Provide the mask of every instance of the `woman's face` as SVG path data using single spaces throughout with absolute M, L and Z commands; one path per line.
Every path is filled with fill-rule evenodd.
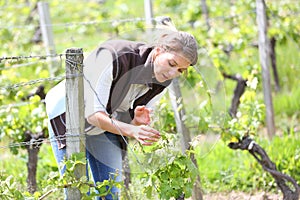
M 172 79 L 179 76 L 183 72 L 189 67 L 191 63 L 184 57 L 177 53 L 164 51 L 160 48 L 156 48 L 155 50 L 154 65 L 154 74 L 157 80 L 157 81 L 162 82 Z

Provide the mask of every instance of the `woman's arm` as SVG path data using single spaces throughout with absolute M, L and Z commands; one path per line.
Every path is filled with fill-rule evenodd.
M 97 112 L 92 115 L 87 119 L 89 123 L 103 130 L 116 134 L 130 137 L 134 138 L 139 141 L 142 145 L 151 145 L 155 142 L 157 142 L 160 137 L 160 132 L 148 126 L 143 125 L 139 125 L 137 126 L 132 124 L 128 124 L 117 120 L 116 119 L 112 119 L 104 112 L 99 111 L 101 112 Z

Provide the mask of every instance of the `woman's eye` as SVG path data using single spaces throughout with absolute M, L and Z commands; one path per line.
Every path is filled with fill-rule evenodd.
M 171 62 L 169 62 L 169 66 L 174 67 L 176 66 L 176 64 Z

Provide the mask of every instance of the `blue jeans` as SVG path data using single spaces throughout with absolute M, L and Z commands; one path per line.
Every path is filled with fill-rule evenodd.
M 111 178 L 115 178 L 118 183 L 122 180 L 122 151 L 120 142 L 117 135 L 107 132 L 104 133 L 99 135 L 92 135 L 94 136 L 88 135 L 86 137 L 86 154 L 91 170 L 94 182 L 102 182 Z M 111 191 L 113 195 L 108 194 L 105 198 L 108 200 L 118 199 L 120 195 L 120 189 L 116 187 L 112 187 Z M 116 177 L 112 176 L 118 171 L 118 176 Z
M 122 151 L 120 143 L 117 135 L 108 132 L 102 133 L 104 134 L 89 136 L 91 135 L 86 135 L 86 156 L 90 166 L 94 182 L 102 182 L 111 178 L 115 178 L 111 176 L 118 171 L 118 175 L 119 176 L 115 177 L 118 182 L 122 181 Z M 66 148 L 59 149 L 52 129 L 49 124 L 49 135 L 53 152 L 57 162 L 61 176 L 65 170 L 65 166 L 61 166 L 62 163 L 66 154 Z M 114 195 L 108 194 L 110 195 L 105 196 L 106 200 L 112 200 L 119 199 L 120 193 L 120 189 L 116 187 L 112 187 L 111 191 Z M 100 200 L 100 197 L 96 198 Z

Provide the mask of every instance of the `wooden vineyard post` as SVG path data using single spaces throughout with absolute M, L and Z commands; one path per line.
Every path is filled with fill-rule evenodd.
M 85 153 L 84 121 L 84 102 L 83 79 L 83 50 L 76 48 L 71 48 L 66 50 L 66 137 L 66 149 L 67 159 L 69 159 L 72 154 L 81 152 Z M 67 190 L 67 199 L 77 200 L 81 200 L 81 193 L 79 189 L 70 187 Z M 85 175 L 86 170 L 85 165 L 76 165 L 74 172 L 75 177 L 78 179 Z
M 170 87 L 169 93 L 173 110 L 175 114 L 175 119 L 177 131 L 181 136 L 181 142 L 182 152 L 185 153 L 190 147 L 191 138 L 190 133 L 188 129 L 185 125 L 183 119 L 185 115 L 185 111 L 182 100 L 182 96 L 178 78 L 174 78 Z M 202 192 L 201 190 L 200 175 L 198 175 L 195 182 L 193 190 L 192 199 L 197 200 L 202 200 L 203 198 Z M 191 159 L 197 169 L 198 169 L 197 161 L 196 160 L 193 153 L 191 157 L 191 158 Z
M 38 10 L 40 21 L 40 26 L 42 34 L 43 40 L 43 42 L 45 46 L 47 55 L 54 55 L 56 54 L 55 45 L 53 37 L 53 33 L 50 15 L 49 8 L 49 6 L 47 2 L 38 2 Z M 54 74 L 56 70 L 57 64 L 53 57 L 49 57 L 50 61 L 49 70 L 51 76 L 54 76 Z
M 266 108 L 266 122 L 269 139 L 273 137 L 275 133 L 274 114 L 273 107 L 271 90 L 270 77 L 269 67 L 270 65 L 270 59 L 269 55 L 270 49 L 270 44 L 267 35 L 267 27 L 266 6 L 264 0 L 256 0 L 256 6 L 257 18 L 256 16 L 258 26 L 259 38 L 258 36 L 259 42 L 259 54 L 262 71 L 263 92 L 264 94 L 264 101 Z

